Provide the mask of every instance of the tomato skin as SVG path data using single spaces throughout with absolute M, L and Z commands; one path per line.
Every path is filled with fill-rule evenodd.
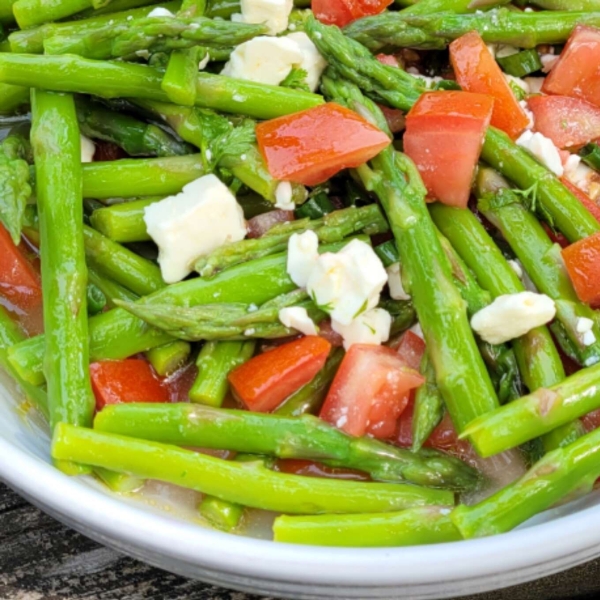
M 389 422 L 395 422 L 408 403 L 406 393 L 422 384 L 425 380 L 419 373 L 407 367 L 397 353 L 391 348 L 362 344 L 353 344 L 346 354 L 335 377 L 320 413 L 322 419 L 351 435 L 362 436 L 369 431 L 378 437 L 389 437 Z
M 571 193 L 577 197 L 584 206 L 592 215 L 600 223 L 600 207 L 584 192 L 565 178 L 561 178 L 561 181 L 565 187 L 567 187 Z
M 422 359 L 426 349 L 425 341 L 412 331 L 408 330 L 402 335 L 396 348 L 395 348 L 398 354 L 408 367 L 415 370 L 419 370 Z
M 322 183 L 343 169 L 360 166 L 372 158 L 392 142 L 387 135 L 353 111 L 334 103 L 328 103 L 301 112 L 260 123 L 256 128 L 257 141 L 261 152 L 266 161 L 270 174 L 277 179 L 295 182 L 310 186 Z
M 406 119 L 405 115 L 403 111 L 397 109 L 393 109 L 379 104 L 379 108 L 380 108 L 385 118 L 389 128 L 392 133 L 398 133 L 404 130 L 406 126 Z
M 137 358 L 130 358 L 125 360 L 95 362 L 90 365 L 90 372 L 92 387 L 96 400 L 96 409 L 100 410 L 107 405 L 136 402 L 150 402 L 165 403 L 170 401 L 169 389 L 157 375 L 146 360 Z
M 542 87 L 542 91 L 547 94 L 563 95 L 582 99 L 600 107 L 600 29 L 580 25 L 574 29 L 557 62 L 546 78 Z
M 470 194 L 472 181 L 483 143 L 485 132 L 490 122 L 494 101 L 489 96 L 455 91 L 437 91 L 423 94 L 407 116 L 404 140 L 404 151 L 416 164 L 431 197 L 447 205 L 463 208 L 467 207 Z
M 229 381 L 235 393 L 248 409 L 255 412 L 269 412 L 273 410 L 298 389 L 313 379 L 323 366 L 331 349 L 331 344 L 321 337 L 315 336 L 305 336 L 282 345 L 255 357 L 232 371 L 229 376 Z
M 489 95 L 495 99 L 491 124 L 507 133 L 512 139 L 516 139 L 528 126 L 529 122 L 527 116 L 515 97 L 500 68 L 478 32 L 469 32 L 450 44 L 450 59 L 456 75 L 457 81 L 464 91 Z
M 331 467 L 314 461 L 298 459 L 280 459 L 275 462 L 274 470 L 279 472 L 309 477 L 321 477 L 326 478 L 359 481 L 370 481 L 370 476 L 361 471 L 350 469 Z
M 580 300 L 595 307 L 600 306 L 600 270 L 598 266 L 600 263 L 600 233 L 579 241 L 562 250 L 562 254 L 567 270 Z
M 600 137 L 600 109 L 584 100 L 563 96 L 533 96 L 528 101 L 528 105 L 535 118 L 535 130 L 550 138 L 557 147 L 562 148 L 578 147 Z
M 379 14 L 393 2 L 393 0 L 312 0 L 311 7 L 316 18 L 325 24 L 343 27 L 353 21 L 366 16 Z

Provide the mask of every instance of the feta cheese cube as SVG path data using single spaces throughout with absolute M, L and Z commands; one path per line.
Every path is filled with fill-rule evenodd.
M 539 57 L 543 65 L 542 70 L 543 73 L 549 73 L 558 61 L 560 56 L 552 54 L 543 54 Z
M 151 17 L 174 17 L 175 15 L 169 10 L 163 7 L 156 7 L 146 16 Z
M 544 77 L 525 77 L 524 80 L 526 84 L 527 84 L 529 88 L 530 94 L 537 94 L 541 93 L 541 90 L 544 83 L 545 79 Z
M 594 321 L 588 318 L 580 317 L 577 321 L 576 328 L 578 333 L 586 333 L 592 330 L 594 323 Z
M 214 175 L 206 175 L 186 185 L 181 193 L 169 197 L 146 208 L 144 218 L 148 233 L 159 247 L 159 256 L 158 260 L 165 283 L 174 283 L 183 279 L 192 272 L 194 262 L 200 257 L 227 243 L 242 240 L 246 234 L 246 225 L 242 209 L 229 189 Z
M 88 163 L 93 162 L 93 158 L 95 153 L 95 145 L 93 141 L 85 136 L 80 134 L 80 143 L 81 163 Z
M 388 275 L 388 282 L 390 294 L 393 299 L 400 300 L 410 300 L 410 295 L 406 293 L 403 287 L 403 283 L 401 277 L 401 270 L 400 263 L 398 262 L 387 267 L 386 271 Z
M 588 331 L 583 334 L 583 336 L 582 341 L 585 347 L 590 346 L 596 343 L 596 337 L 593 331 Z
M 348 325 L 344 325 L 333 319 L 332 324 L 333 330 L 341 335 L 344 340 L 344 347 L 347 351 L 354 344 L 362 344 L 379 345 L 389 340 L 392 321 L 390 314 L 382 308 L 374 308 L 361 314 Z
M 471 320 L 472 329 L 485 341 L 491 344 L 500 344 L 524 335 L 536 327 L 547 324 L 555 317 L 556 309 L 554 301 L 547 296 L 526 291 L 514 294 L 499 296 L 490 305 L 476 313 Z
M 564 174 L 568 181 L 589 195 L 591 194 L 591 185 L 596 181 L 597 175 L 595 171 L 582 162 L 580 157 L 575 154 L 571 154 L 564 165 Z
M 516 143 L 527 150 L 532 154 L 544 165 L 551 171 L 560 177 L 564 175 L 564 170 L 558 148 L 553 143 L 550 139 L 538 132 L 534 133 L 527 129 L 518 139 Z
M 294 329 L 308 336 L 311 335 L 317 335 L 318 331 L 316 325 L 309 316 L 306 309 L 302 307 L 287 307 L 279 310 L 279 319 L 281 323 L 287 327 Z
M 288 243 L 287 272 L 294 283 L 302 288 L 306 287 L 309 277 L 319 258 L 318 248 L 319 242 L 318 237 L 314 231 L 309 230 L 301 234 L 296 233 L 291 236 Z
M 267 26 L 269 35 L 275 35 L 284 31 L 288 28 L 289 17 L 293 8 L 293 0 L 241 0 L 240 4 L 241 10 L 241 15 L 235 19 L 250 24 L 264 24 Z
M 364 242 L 354 239 L 337 254 L 327 253 L 319 256 L 310 274 L 306 287 L 314 301 L 342 325 L 348 325 L 361 313 L 377 306 L 382 289 L 387 282 L 387 274 L 381 261 L 370 246 Z
M 298 45 L 303 57 L 302 62 L 297 66 L 307 72 L 306 80 L 310 90 L 314 92 L 318 87 L 321 76 L 328 63 L 323 57 L 306 33 L 302 32 L 298 32 L 287 35 L 287 39 L 294 41 Z
M 294 210 L 296 208 L 295 204 L 292 199 L 293 195 L 293 189 L 291 183 L 287 181 L 281 181 L 278 185 L 275 191 L 275 196 L 276 200 L 275 207 L 281 210 L 290 211 Z
M 277 38 L 265 36 L 259 36 L 237 46 L 232 53 L 221 74 L 231 77 L 265 84 L 278 85 L 288 76 L 294 66 L 302 64 L 303 55 L 297 43 L 285 37 Z

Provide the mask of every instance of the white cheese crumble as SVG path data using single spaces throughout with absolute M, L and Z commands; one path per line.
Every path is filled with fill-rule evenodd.
M 594 321 L 588 318 L 580 317 L 577 321 L 576 328 L 578 333 L 582 333 L 583 334 L 588 332 L 592 330 L 594 323 Z
M 209 63 L 210 61 L 210 56 L 208 52 L 205 57 L 199 62 L 198 66 L 198 70 L 200 71 L 204 70 Z
M 293 193 L 293 189 L 291 183 L 287 181 L 281 181 L 278 185 L 275 191 L 275 196 L 276 200 L 275 207 L 281 210 L 291 211 L 295 209 L 295 205 L 292 199 Z
M 558 61 L 559 59 L 559 55 L 547 54 L 543 54 L 539 57 L 543 65 L 542 70 L 543 73 L 549 73 Z
M 85 136 L 80 134 L 80 145 L 81 163 L 88 163 L 93 162 L 93 158 L 95 153 L 96 148 L 94 142 L 90 139 Z
M 527 101 L 523 100 L 519 102 L 519 103 L 524 112 L 528 119 L 528 124 L 527 129 L 533 129 L 535 125 L 535 118 L 533 113 L 529 108 Z
M 151 17 L 174 17 L 175 15 L 169 10 L 163 7 L 156 7 L 146 16 Z
M 314 92 L 318 87 L 321 76 L 328 63 L 323 57 L 306 33 L 302 32 L 298 32 L 287 35 L 286 38 L 296 43 L 302 54 L 302 60 L 299 64 L 295 66 L 306 71 L 307 75 L 306 82 L 310 90 Z
M 526 291 L 514 294 L 499 296 L 490 305 L 476 313 L 471 320 L 472 329 L 486 342 L 496 345 L 521 337 L 536 327 L 547 324 L 555 317 L 556 309 L 554 301 L 547 296 Z
M 374 308 L 361 314 L 348 325 L 344 325 L 333 319 L 332 324 L 332 329 L 343 337 L 344 348 L 347 350 L 354 344 L 362 344 L 379 345 L 389 340 L 392 321 L 390 314 L 386 310 L 379 308 Z
M 302 288 L 306 287 L 310 275 L 317 262 L 319 256 L 318 247 L 319 242 L 318 237 L 314 231 L 309 230 L 301 234 L 296 233 L 291 236 L 288 243 L 287 272 L 294 283 Z
M 521 263 L 517 260 L 509 260 L 508 263 L 511 268 L 515 273 L 519 279 L 522 279 L 523 275 L 523 269 Z
M 370 245 L 362 241 L 354 239 L 336 254 L 328 253 L 319 256 L 307 282 L 307 290 L 317 305 L 321 307 L 334 319 L 343 325 L 348 325 L 360 314 L 377 306 L 382 289 L 387 282 L 387 274 L 379 258 Z
M 279 319 L 282 324 L 289 328 L 295 329 L 305 335 L 317 335 L 318 331 L 316 325 L 309 316 L 306 309 L 302 307 L 287 307 L 279 310 Z
M 596 343 L 596 337 L 593 331 L 588 331 L 583 334 L 583 336 L 582 341 L 585 347 L 590 346 Z
M 396 262 L 385 269 L 388 275 L 388 282 L 390 294 L 391 297 L 396 300 L 410 300 L 410 296 L 404 289 L 401 274 L 401 267 L 399 262 Z
M 419 322 L 418 322 L 410 328 L 409 331 L 416 335 L 423 340 L 424 340 L 424 334 L 422 330 L 421 326 Z
M 230 77 L 252 81 L 263 84 L 278 85 L 289 75 L 293 67 L 302 63 L 303 55 L 297 43 L 285 37 L 277 38 L 265 36 L 259 36 L 237 46 L 232 53 L 221 74 Z
M 166 198 L 145 208 L 144 218 L 148 233 L 160 248 L 158 260 L 165 283 L 175 283 L 185 278 L 192 270 L 194 262 L 200 257 L 227 243 L 242 240 L 246 234 L 246 225 L 242 209 L 229 189 L 213 174 L 202 177 L 186 185 L 181 193 Z
M 527 150 L 532 154 L 551 171 L 560 177 L 564 174 L 564 170 L 558 148 L 553 143 L 550 139 L 538 132 L 534 133 L 527 129 L 518 139 L 516 143 Z
M 592 199 L 597 195 L 593 189 L 593 185 L 596 181 L 597 175 L 595 171 L 581 161 L 581 158 L 575 154 L 571 154 L 564 165 L 564 174 L 568 181 L 589 195 Z
M 293 8 L 293 0 L 241 0 L 240 5 L 241 14 L 236 14 L 232 16 L 232 20 L 252 24 L 264 24 L 267 26 L 269 35 L 275 35 L 284 31 L 288 28 L 289 17 Z
M 541 93 L 542 87 L 544 83 L 545 79 L 544 77 L 527 77 L 523 80 L 528 86 L 531 94 L 537 94 Z

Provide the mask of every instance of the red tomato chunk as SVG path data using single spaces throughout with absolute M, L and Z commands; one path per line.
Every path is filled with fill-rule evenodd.
M 479 33 L 475 32 L 469 32 L 450 44 L 450 58 L 459 84 L 463 90 L 470 92 L 489 95 L 495 99 L 491 124 L 507 133 L 512 139 L 516 139 L 528 126 L 529 120 L 523 109 L 518 102 L 495 59 L 490 52 Z
M 420 337 L 411 331 L 406 331 L 401 337 L 396 349 L 398 354 L 407 366 L 415 370 L 419 370 L 420 366 L 426 347 L 424 340 Z
M 257 139 L 260 150 L 266 161 L 270 174 L 277 179 L 290 181 L 312 186 L 322 183 L 343 169 L 360 166 L 375 156 L 392 142 L 387 135 L 353 111 L 334 103 L 329 103 L 308 110 L 260 123 L 256 128 Z
M 600 264 L 600 233 L 591 236 L 563 249 L 562 253 L 565 264 L 578 296 L 582 302 L 588 303 L 594 307 L 600 306 L 600 270 L 598 267 Z
M 289 342 L 257 356 L 232 371 L 229 376 L 229 381 L 236 395 L 251 412 L 271 412 L 293 393 L 312 380 L 324 365 L 332 345 L 321 337 L 307 336 Z
M 354 344 L 347 352 L 334 379 L 320 414 L 321 418 L 351 435 L 358 436 L 371 433 L 377 437 L 385 438 L 393 434 L 396 422 L 408 402 L 408 392 L 422 384 L 425 380 L 418 372 L 408 367 L 396 352 L 392 348 L 360 344 Z
M 170 402 L 169 389 L 156 374 L 150 364 L 145 359 L 124 359 L 126 360 L 94 362 L 90 366 L 90 372 L 93 391 L 96 398 L 96 409 L 101 410 L 105 405 L 136 402 Z
M 590 197 L 577 187 L 570 182 L 564 178 L 561 178 L 561 181 L 565 187 L 567 187 L 571 193 L 577 197 L 578 199 L 584 206 L 592 215 L 596 220 L 600 222 L 600 208 Z
M 329 25 L 335 25 L 342 27 L 357 19 L 367 16 L 378 14 L 384 11 L 387 7 L 393 3 L 393 0 L 312 0 L 311 7 L 316 18 L 322 22 Z
M 483 143 L 485 132 L 490 122 L 494 102 L 492 98 L 484 95 L 453 91 L 449 92 L 442 91 L 425 93 L 407 115 L 404 151 L 416 164 L 431 197 L 451 206 L 467 208 L 473 178 Z

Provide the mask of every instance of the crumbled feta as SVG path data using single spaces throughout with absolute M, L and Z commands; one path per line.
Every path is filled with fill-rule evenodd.
M 533 113 L 529 108 L 527 101 L 523 100 L 519 102 L 519 103 L 524 112 L 528 119 L 528 129 L 533 129 L 535 125 L 535 118 Z
M 410 300 L 410 296 L 404 289 L 401 274 L 400 262 L 397 262 L 387 267 L 386 271 L 388 275 L 388 282 L 391 298 L 398 300 Z
M 591 195 L 591 186 L 594 182 L 596 178 L 596 172 L 581 161 L 581 158 L 575 154 L 571 154 L 564 165 L 564 174 L 568 181 L 589 195 Z
M 282 324 L 289 328 L 295 329 L 305 335 L 317 335 L 318 333 L 316 325 L 308 315 L 307 310 L 301 307 L 287 307 L 279 310 L 279 319 Z
M 285 37 L 277 38 L 265 36 L 259 36 L 237 46 L 231 55 L 222 72 L 223 75 L 265 84 L 278 85 L 288 76 L 294 66 L 302 63 L 303 55 L 297 43 Z
M 576 326 L 577 332 L 583 334 L 588 332 L 592 330 L 594 323 L 593 319 L 582 317 L 578 318 Z
M 445 80 L 439 76 L 431 77 L 424 75 L 415 67 L 407 67 L 406 72 L 422 80 L 422 81 L 426 88 L 430 89 L 434 88 L 435 84 L 439 82 Z
M 543 73 L 549 73 L 558 61 L 559 60 L 559 56 L 551 54 L 543 54 L 539 57 L 543 65 L 542 70 Z
M 389 339 L 392 321 L 390 314 L 386 310 L 379 308 L 374 308 L 363 313 L 353 320 L 350 324 L 346 325 L 340 323 L 334 319 L 332 321 L 332 329 L 343 337 L 344 348 L 348 350 L 352 344 L 361 344 L 380 345 Z
M 148 50 L 144 49 L 145 50 L 139 50 L 135 52 L 135 55 L 146 60 L 147 60 L 150 58 L 150 54 Z
M 163 7 L 156 7 L 146 16 L 151 17 L 174 17 L 175 15 L 169 10 Z
M 530 94 L 530 90 L 528 84 L 523 79 L 507 74 L 503 74 L 509 86 L 511 83 L 522 89 L 526 94 Z
M 424 335 L 421 326 L 419 322 L 416 323 L 416 324 L 412 326 L 409 330 L 410 331 L 419 337 L 424 340 Z
M 319 256 L 310 274 L 306 287 L 314 301 L 342 325 L 348 325 L 361 313 L 377 306 L 381 291 L 387 282 L 387 274 L 379 258 L 367 243 L 355 239 L 336 254 L 328 253 Z
M 284 31 L 288 28 L 289 17 L 293 8 L 293 0 L 241 0 L 240 4 L 241 10 L 241 14 L 236 14 L 234 20 L 250 24 L 264 24 L 267 26 L 269 35 L 275 35 Z
M 93 158 L 95 153 L 95 145 L 93 141 L 85 136 L 80 134 L 80 145 L 81 163 L 88 163 L 93 162 Z
M 181 193 L 166 198 L 145 208 L 144 218 L 148 233 L 159 247 L 159 256 L 158 260 L 165 283 L 174 283 L 183 279 L 192 271 L 193 263 L 200 257 L 227 243 L 242 240 L 246 234 L 246 225 L 242 209 L 231 192 L 216 176 L 211 174 L 197 179 L 184 187 Z
M 537 94 L 541 93 L 541 90 L 544 83 L 545 79 L 544 77 L 527 77 L 523 80 L 528 86 L 531 94 Z
M 275 196 L 276 200 L 275 207 L 281 210 L 291 211 L 295 209 L 295 205 L 292 199 L 293 193 L 293 189 L 291 183 L 287 181 L 281 181 L 278 185 L 275 192 Z
M 500 344 L 524 335 L 536 327 L 547 324 L 555 317 L 556 309 L 554 301 L 546 295 L 528 292 L 499 296 L 490 305 L 476 313 L 471 320 L 471 325 L 474 331 L 485 341 L 491 344 Z
M 288 243 L 287 272 L 294 283 L 302 288 L 306 287 L 309 277 L 319 258 L 318 247 L 319 242 L 318 237 L 314 231 L 309 230 L 301 234 L 296 233 L 291 236 Z
M 564 174 L 564 170 L 558 148 L 553 143 L 550 139 L 538 132 L 534 133 L 527 129 L 518 139 L 516 143 L 520 146 L 526 149 L 531 153 L 543 164 L 551 171 L 560 177 Z
M 200 71 L 204 70 L 209 63 L 210 61 L 210 56 L 208 52 L 203 59 L 199 62 L 198 66 L 198 70 Z
M 519 49 L 511 45 L 499 44 L 496 49 L 495 54 L 496 58 L 504 58 L 518 53 Z
M 301 63 L 297 67 L 306 71 L 307 74 L 306 81 L 311 91 L 315 91 L 318 87 L 321 76 L 328 63 L 323 57 L 306 33 L 302 32 L 299 32 L 286 35 L 287 39 L 295 42 L 302 53 L 303 58 Z
M 593 331 L 588 331 L 583 334 L 583 336 L 582 341 L 585 347 L 586 346 L 590 346 L 596 343 L 596 337 Z

